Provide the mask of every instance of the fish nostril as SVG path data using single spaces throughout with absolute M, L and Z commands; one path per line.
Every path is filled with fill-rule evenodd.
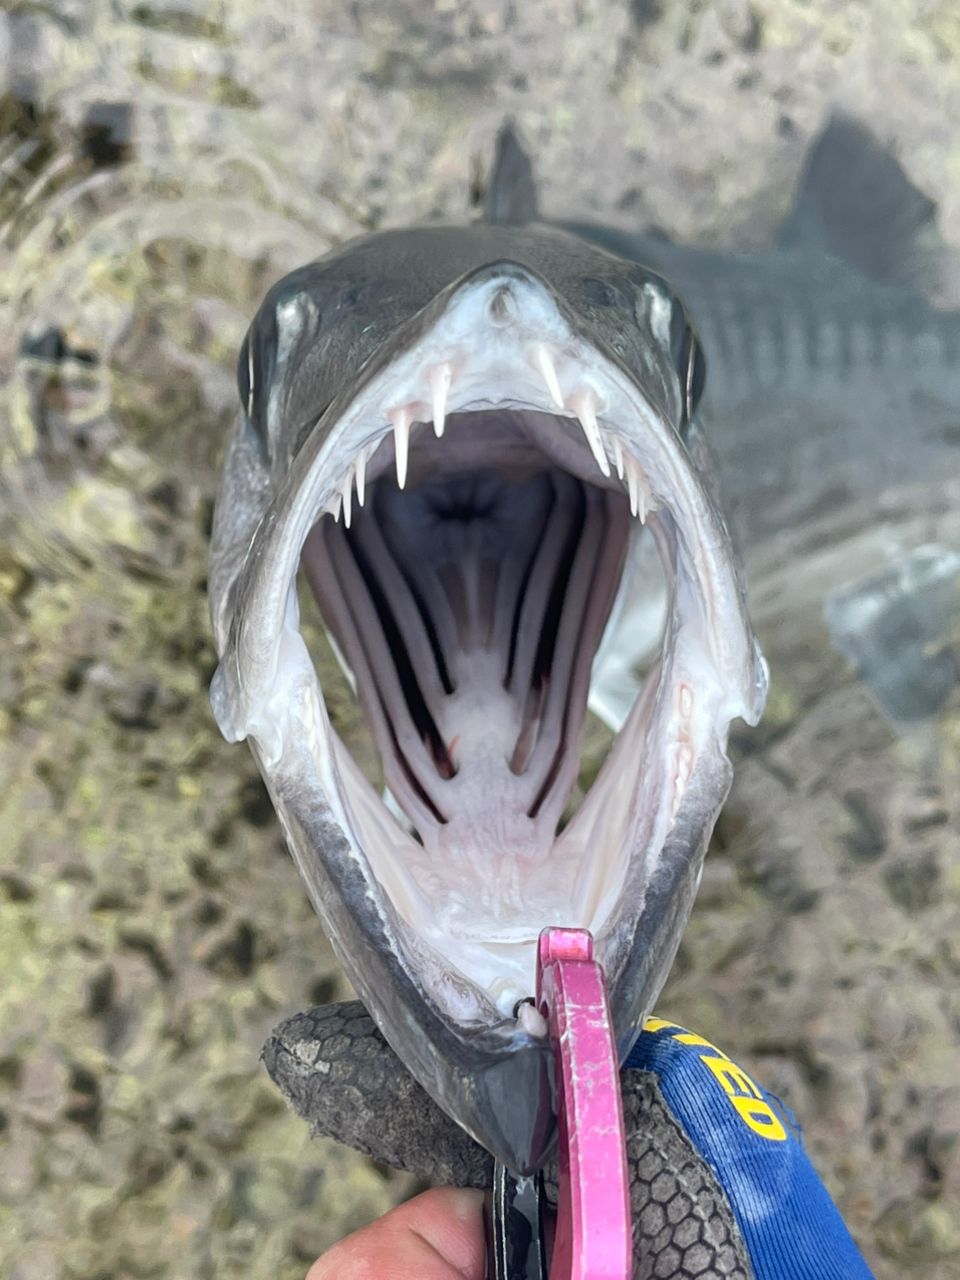
M 514 301 L 512 292 L 509 287 L 504 285 L 497 289 L 488 305 L 488 313 L 492 323 L 499 326 L 505 326 L 514 316 Z

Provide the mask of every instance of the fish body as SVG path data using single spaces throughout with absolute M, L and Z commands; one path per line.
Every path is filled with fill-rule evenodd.
M 741 582 L 696 418 L 700 349 L 680 301 L 660 278 L 554 228 L 482 226 L 382 233 L 348 245 L 275 285 L 250 330 L 239 363 L 243 409 L 228 449 L 213 538 L 210 591 L 221 664 L 213 685 L 214 712 L 228 738 L 249 737 L 295 857 L 345 968 L 390 1042 L 429 1092 L 485 1146 L 518 1171 L 539 1166 L 551 1148 L 553 1123 L 549 1046 L 524 1001 L 533 994 L 536 938 L 548 923 L 590 926 L 607 972 L 619 1050 L 627 1051 L 668 970 L 695 892 L 704 849 L 731 778 L 723 743 L 733 717 L 758 718 L 766 674 L 746 618 Z M 573 783 L 594 654 L 642 540 L 657 541 L 672 607 L 663 652 L 588 799 L 560 834 L 556 830 Z M 310 657 L 299 634 L 296 578 L 301 562 L 373 725 L 391 792 L 408 822 L 399 822 L 360 774 L 329 725 Z
M 904 263 L 880 246 L 868 270 L 833 256 L 821 200 L 824 164 L 808 173 L 791 242 L 766 255 L 719 255 L 598 228 L 567 230 L 538 223 L 529 161 L 505 133 L 483 224 L 386 232 L 353 241 L 276 284 L 252 324 L 238 363 L 241 408 L 228 449 L 213 533 L 210 595 L 220 662 L 211 697 L 225 736 L 250 740 L 299 868 L 346 971 L 386 1038 L 429 1094 L 482 1145 L 518 1173 L 543 1165 L 555 1129 L 551 1052 L 533 1010 L 534 942 L 545 925 L 590 927 L 608 978 L 618 1050 L 625 1057 L 667 974 L 693 901 L 707 843 L 731 780 L 725 745 L 732 719 L 755 723 L 763 707 L 767 674 L 746 615 L 738 555 L 722 510 L 720 474 L 738 538 L 748 545 L 824 506 L 881 487 L 887 474 L 921 479 L 942 463 L 944 438 L 928 425 L 953 398 L 955 315 L 937 312 L 895 275 Z M 308 581 L 379 744 L 390 796 L 377 796 L 330 727 L 311 658 L 299 633 L 297 571 Z M 576 744 L 588 701 L 620 733 L 590 793 L 562 831 L 558 826 L 576 774 Z M 904 240 L 926 221 L 926 207 L 914 201 Z M 895 352 L 905 373 L 891 395 L 889 369 Z M 705 385 L 700 339 L 691 316 L 706 337 L 710 376 Z
M 749 253 L 722 253 L 606 231 L 601 241 L 670 279 L 694 319 L 710 365 L 703 414 L 719 461 L 726 511 L 744 545 L 896 483 L 926 482 L 943 474 L 960 396 L 960 313 L 935 308 L 918 290 L 897 279 L 871 276 L 847 261 L 792 245 Z

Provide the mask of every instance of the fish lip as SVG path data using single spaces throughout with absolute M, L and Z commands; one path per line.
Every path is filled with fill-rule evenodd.
M 542 1166 L 553 1145 L 554 1093 L 551 1050 L 492 1008 L 481 1020 L 457 1021 L 440 1008 L 411 959 L 409 930 L 365 863 L 362 868 L 318 779 L 316 762 L 304 741 L 286 742 L 270 707 L 279 646 L 256 632 L 252 618 L 274 617 L 273 635 L 293 647 L 292 661 L 303 666 L 293 686 L 299 699 L 315 697 L 316 676 L 306 651 L 295 650 L 300 633 L 283 622 L 289 604 L 286 575 L 276 573 L 278 539 L 302 545 L 317 510 L 301 512 L 302 529 L 279 528 L 304 486 L 329 435 L 362 392 L 441 318 L 450 302 L 463 288 L 495 279 L 523 280 L 545 290 L 570 328 L 617 367 L 641 396 L 647 393 L 617 354 L 580 323 L 572 308 L 534 270 L 514 261 L 495 261 L 462 275 L 404 325 L 364 366 L 355 384 L 339 392 L 308 436 L 252 540 L 237 585 L 232 618 L 211 692 L 217 719 L 228 738 L 249 736 L 293 853 L 317 909 L 351 980 L 383 1031 L 428 1092 L 483 1145 L 518 1174 Z M 729 786 L 729 766 L 720 742 L 699 757 L 674 822 L 669 858 L 661 858 L 657 876 L 635 889 L 640 899 L 621 903 L 602 957 L 607 968 L 615 1031 L 621 1055 L 629 1049 L 666 976 L 693 899 L 707 837 Z M 651 409 L 666 421 L 664 408 L 651 402 Z M 311 714 L 323 719 L 322 700 Z M 760 707 L 743 707 L 748 718 Z

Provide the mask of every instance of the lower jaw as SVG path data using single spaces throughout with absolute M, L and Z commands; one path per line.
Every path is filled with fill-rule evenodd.
M 315 906 L 351 981 L 394 1049 L 437 1102 L 494 1155 L 517 1173 L 532 1172 L 549 1157 L 554 1139 L 548 1044 L 530 1035 L 514 1016 L 506 1015 L 400 917 L 360 852 L 342 810 L 342 795 L 328 795 L 317 774 L 325 771 L 328 785 L 335 782 L 327 760 L 316 759 L 306 731 L 290 741 L 273 767 L 260 762 L 290 846 Z M 606 971 L 616 1040 L 621 1060 L 626 1056 L 666 977 L 693 902 L 707 840 L 729 786 L 730 772 L 725 756 L 706 753 L 699 760 L 676 818 L 656 859 L 637 856 L 613 909 L 597 933 L 595 954 Z M 496 944 L 487 953 L 496 961 Z
M 329 724 L 313 666 L 299 635 L 291 636 L 301 660 L 279 701 L 283 747 L 274 763 L 261 764 L 290 845 L 324 926 L 354 986 L 397 1052 L 438 1103 L 499 1159 L 520 1174 L 538 1167 L 551 1154 L 553 1125 L 548 1046 L 528 1033 L 513 1014 L 515 1000 L 533 993 L 535 937 L 503 938 L 503 925 L 468 940 L 442 928 L 406 868 L 425 852 L 389 813 Z M 692 774 L 678 790 L 674 778 L 679 742 L 669 727 L 699 637 L 674 620 L 672 646 L 647 681 L 584 804 L 548 851 L 547 869 L 555 856 L 569 867 L 571 887 L 556 890 L 557 923 L 587 927 L 594 933 L 597 957 L 607 973 L 618 1051 L 624 1056 L 665 980 L 692 903 L 706 841 L 729 784 L 729 768 L 713 730 L 717 711 L 705 694 L 691 730 Z M 601 876 L 590 876 L 607 856 L 615 862 Z

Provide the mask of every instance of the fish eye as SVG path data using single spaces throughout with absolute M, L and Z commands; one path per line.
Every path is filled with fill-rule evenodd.
M 250 326 L 240 349 L 237 366 L 237 383 L 240 400 L 248 419 L 264 449 L 268 451 L 266 413 L 267 401 L 276 363 L 277 325 L 274 308 L 263 307 Z
M 701 344 L 691 328 L 690 333 L 690 353 L 687 365 L 686 386 L 686 410 L 688 418 L 692 418 L 698 407 L 705 387 L 706 371 L 706 361 Z
M 681 428 L 681 433 L 697 411 L 704 390 L 706 374 L 706 363 L 701 345 L 687 317 L 685 310 L 679 300 L 674 300 L 671 317 L 670 334 L 671 353 L 680 384 L 683 398 L 683 409 L 684 421 Z
M 249 331 L 245 337 L 238 356 L 237 367 L 237 384 L 240 401 L 246 412 L 248 417 L 252 418 L 252 400 L 251 395 L 253 384 L 250 355 L 250 336 Z

